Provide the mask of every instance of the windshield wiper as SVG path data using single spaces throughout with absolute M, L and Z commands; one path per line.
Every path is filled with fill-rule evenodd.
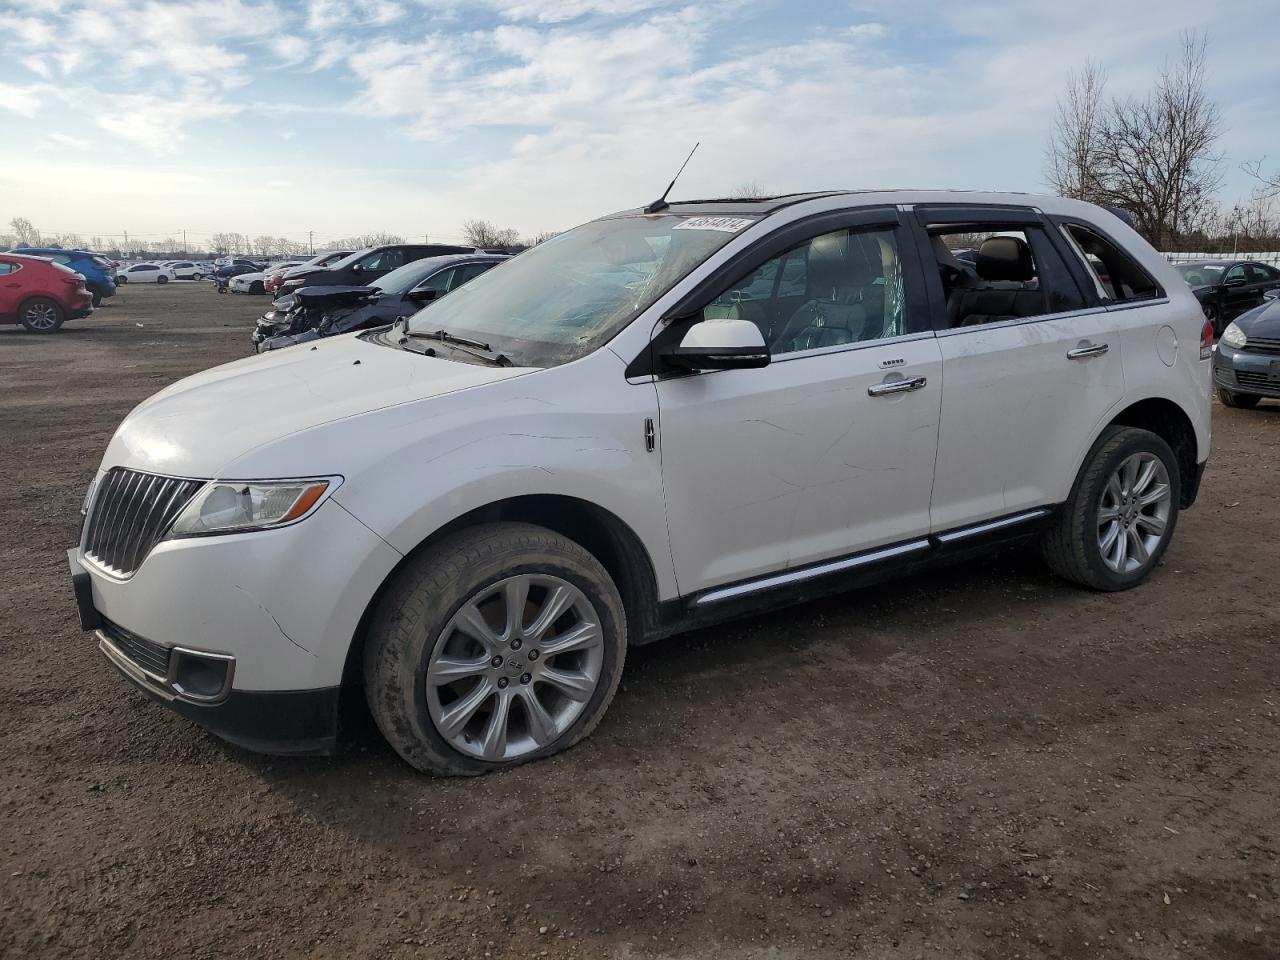
M 435 339 L 445 342 L 474 347 L 487 352 L 492 352 L 491 346 L 484 342 L 451 334 L 442 328 L 437 330 L 428 332 L 405 329 L 404 336 L 420 339 Z
M 425 340 L 423 339 L 437 340 L 451 348 L 476 359 L 491 363 L 500 367 L 514 366 L 513 362 L 507 355 L 493 351 L 490 345 L 480 341 L 451 334 L 443 329 L 427 332 L 404 329 L 400 340 L 401 346 L 409 339 Z M 428 348 L 428 355 L 434 355 L 434 351 Z

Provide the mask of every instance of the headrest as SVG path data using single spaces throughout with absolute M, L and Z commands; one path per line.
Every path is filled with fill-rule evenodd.
M 1034 267 L 1029 246 L 1019 237 L 1005 236 L 989 237 L 981 243 L 978 249 L 976 269 L 981 279 L 992 282 L 1003 281 L 1025 282 L 1034 278 Z

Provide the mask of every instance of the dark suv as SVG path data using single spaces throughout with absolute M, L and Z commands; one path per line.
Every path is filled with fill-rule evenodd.
M 358 251 L 329 266 L 296 274 L 280 285 L 278 296 L 289 294 L 303 287 L 312 285 L 339 286 L 349 285 L 366 286 L 391 271 L 417 260 L 437 256 L 478 252 L 474 247 L 442 244 L 389 244 Z

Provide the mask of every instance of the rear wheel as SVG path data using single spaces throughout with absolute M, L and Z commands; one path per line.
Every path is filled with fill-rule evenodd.
M 265 289 L 264 284 L 260 281 L 255 281 L 251 283 L 249 290 L 249 294 L 260 295 L 265 294 Z
M 1055 524 L 1045 535 L 1041 549 L 1051 569 L 1062 577 L 1098 590 L 1113 591 L 1135 587 L 1150 575 L 1166 550 L 1176 524 L 1180 495 L 1180 478 L 1174 453 L 1163 439 L 1152 432 L 1132 427 L 1113 426 L 1104 431 L 1086 459 L 1074 487 Z
M 1255 395 L 1236 393 L 1220 387 L 1218 393 L 1220 401 L 1227 407 L 1236 408 L 1252 409 L 1259 404 L 1261 397 Z
M 65 319 L 65 311 L 56 301 L 46 298 L 34 298 L 23 303 L 19 308 L 18 317 L 24 328 L 33 333 L 51 333 L 59 329 Z
M 371 711 L 381 731 L 397 752 L 420 771 L 446 775 L 473 775 L 526 762 L 568 749 L 595 728 L 612 699 L 621 675 L 626 645 L 625 617 L 617 589 L 600 563 L 581 546 L 544 528 L 522 523 L 500 523 L 461 530 L 414 558 L 390 585 L 371 621 L 364 654 L 365 689 Z
M 157 276 L 156 282 L 159 284 L 163 284 L 168 282 L 168 277 L 162 274 Z
M 118 275 L 115 282 L 117 286 L 123 285 L 129 282 L 127 276 L 123 275 Z

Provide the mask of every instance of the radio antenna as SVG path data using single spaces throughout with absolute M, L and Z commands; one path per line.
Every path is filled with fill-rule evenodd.
M 644 213 L 649 214 L 658 213 L 670 206 L 666 199 L 685 167 L 696 151 L 701 142 L 696 142 L 694 147 L 671 181 L 667 188 L 659 198 L 644 208 Z

